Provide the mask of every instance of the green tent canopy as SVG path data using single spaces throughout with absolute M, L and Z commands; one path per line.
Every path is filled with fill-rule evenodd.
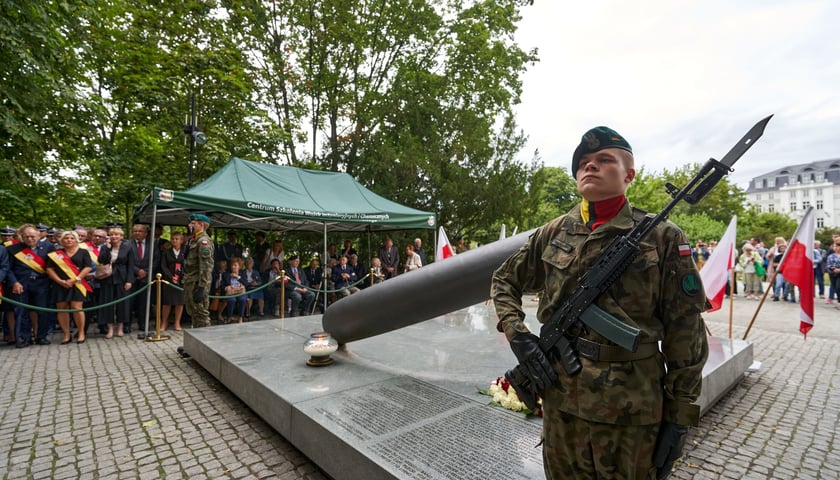
M 365 188 L 348 174 L 310 170 L 255 162 L 232 158 L 225 166 L 199 185 L 182 192 L 156 187 L 143 203 L 135 207 L 134 222 L 170 225 L 186 225 L 188 215 L 196 211 L 210 216 L 214 228 L 257 229 L 268 231 L 374 231 L 412 229 L 433 229 L 437 226 L 435 214 L 410 208 L 384 198 Z

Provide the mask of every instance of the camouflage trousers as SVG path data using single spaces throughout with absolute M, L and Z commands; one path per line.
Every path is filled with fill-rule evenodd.
M 546 480 L 564 480 L 568 479 L 587 480 L 591 479 L 654 480 L 656 476 L 656 468 L 651 464 L 660 424 L 644 425 L 623 425 L 605 424 L 587 421 L 573 415 L 550 408 L 552 393 L 559 394 L 556 388 L 549 388 L 543 401 L 544 412 L 543 425 L 543 457 Z
M 194 328 L 211 326 L 209 310 L 209 298 L 206 294 L 201 302 L 195 302 L 193 298 L 193 294 L 196 288 L 197 282 L 186 281 L 184 287 L 185 293 L 184 297 L 186 309 L 191 318 L 192 326 Z

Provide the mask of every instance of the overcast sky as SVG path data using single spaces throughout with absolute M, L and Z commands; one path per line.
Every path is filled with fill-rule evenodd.
M 656 0 L 635 2 L 598 0 L 584 1 L 536 0 L 534 6 L 524 7 L 517 40 L 522 49 L 538 48 L 540 61 L 524 74 L 522 103 L 516 107 L 518 122 L 530 139 L 520 158 L 529 161 L 536 148 L 546 165 L 569 167 L 571 155 L 582 134 L 592 126 L 607 125 L 622 134 L 634 148 L 637 169 L 643 165 L 648 173 L 723 156 L 759 119 L 775 113 L 760 141 L 737 163 L 730 179 L 745 189 L 751 178 L 784 166 L 840 157 L 840 0 L 782 0 L 709 0 L 698 2 Z

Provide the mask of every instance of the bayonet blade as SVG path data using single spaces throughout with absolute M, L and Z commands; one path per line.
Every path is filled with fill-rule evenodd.
M 719 162 L 731 168 L 738 159 L 763 135 L 766 125 L 773 116 L 773 114 L 771 114 L 754 125 L 744 136 Z

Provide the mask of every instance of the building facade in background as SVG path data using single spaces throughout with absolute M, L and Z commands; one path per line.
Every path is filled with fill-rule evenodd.
M 759 207 L 761 212 L 776 212 L 784 214 L 799 222 L 810 205 L 816 209 L 816 228 L 840 226 L 840 159 L 833 159 L 802 164 L 781 168 L 759 176 L 752 179 L 747 190 L 747 198 L 748 202 Z

